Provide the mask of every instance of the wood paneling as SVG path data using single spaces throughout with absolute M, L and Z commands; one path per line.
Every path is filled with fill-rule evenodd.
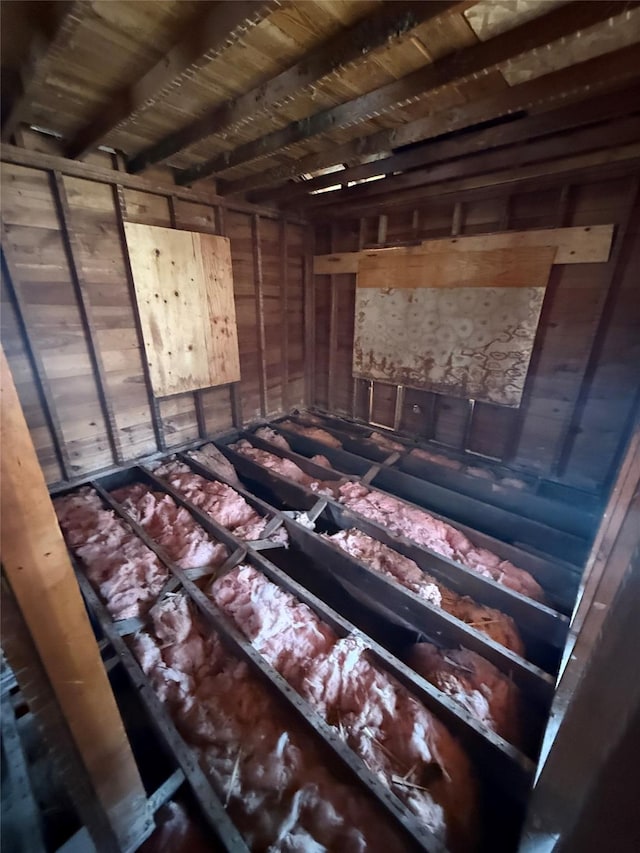
M 638 342 L 640 338 L 640 303 L 637 290 L 639 212 L 637 200 L 625 234 L 621 226 L 627 215 L 636 167 L 627 178 L 600 176 L 601 168 L 570 175 L 566 181 L 553 186 L 548 182 L 538 189 L 529 182 L 509 187 L 487 187 L 473 196 L 452 194 L 446 199 L 414 198 L 412 208 L 402 209 L 386 205 L 382 196 L 377 210 L 387 215 L 387 246 L 434 237 L 450 247 L 453 226 L 459 231 L 454 246 L 485 244 L 495 239 L 509 245 L 523 229 L 542 229 L 535 234 L 567 233 L 585 248 L 593 235 L 596 253 L 576 264 L 568 244 L 562 250 L 565 263 L 553 265 L 520 410 L 477 404 L 470 422 L 465 404 L 446 395 L 406 390 L 400 426 L 413 434 L 432 437 L 451 446 L 505 459 L 514 467 L 588 490 L 600 490 L 609 482 L 640 391 Z M 317 405 L 326 406 L 327 339 L 321 337 L 327 314 L 328 272 L 337 270 L 332 262 L 314 277 L 317 306 Z M 377 243 L 378 219 L 373 213 L 360 220 L 340 219 L 340 232 L 363 227 L 365 247 Z M 340 298 L 346 303 L 356 287 L 355 265 L 341 268 Z M 343 403 L 352 377 L 338 376 L 336 389 L 337 411 L 348 414 L 351 408 Z M 329 254 L 326 225 L 316 226 L 316 256 Z M 357 396 L 357 416 L 367 419 L 367 385 Z M 570 451 L 562 472 L 556 467 L 569 433 L 572 437 Z M 392 423 L 391 399 L 380 415 L 385 423 Z M 374 400 L 381 400 L 378 382 L 374 383 Z M 354 246 L 348 254 L 336 253 L 338 257 L 354 258 Z M 619 270 L 612 279 L 613 265 Z M 613 225 L 613 242 L 608 250 Z
M 82 294 L 92 318 L 91 342 L 103 365 L 104 387 L 123 460 L 129 460 L 195 439 L 203 429 L 210 434 L 230 427 L 240 411 L 245 422 L 260 414 L 259 379 L 261 364 L 257 346 L 256 279 L 252 246 L 251 217 L 239 204 L 226 207 L 206 202 L 206 195 L 172 187 L 163 174 L 153 174 L 153 183 L 121 173 L 108 170 L 109 155 L 99 151 L 88 165 L 55 157 L 45 158 L 24 149 L 11 149 L 19 154 L 22 164 L 2 163 L 3 229 L 2 337 L 39 457 L 49 484 L 84 476 L 116 464 L 92 363 L 87 327 L 82 314 L 49 169 L 60 171 L 67 200 L 67 228 L 73 230 L 73 261 L 82 282 Z M 214 234 L 222 232 L 230 241 L 241 375 L 240 383 L 199 391 L 197 404 L 192 392 L 156 402 L 151 391 L 124 238 L 125 221 Z M 290 407 L 301 406 L 305 395 L 303 346 L 305 228 L 295 222 L 287 221 L 288 390 Z M 279 340 L 282 320 L 280 291 L 282 258 L 278 241 L 281 225 L 275 219 L 273 232 L 263 234 L 261 245 L 266 260 L 266 282 L 268 298 L 267 334 L 271 347 L 271 413 L 281 406 L 282 362 Z M 260 215 L 261 224 L 271 220 Z
M 240 377 L 232 273 L 229 241 L 223 237 L 126 222 L 125 229 L 152 384 L 156 396 L 161 397 L 236 382 Z

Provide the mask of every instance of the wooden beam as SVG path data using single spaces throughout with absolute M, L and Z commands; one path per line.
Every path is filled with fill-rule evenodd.
M 601 4 L 583 0 L 568 4 L 486 41 L 449 55 L 400 79 L 339 105 L 295 121 L 285 127 L 186 169 L 176 177 L 179 184 L 188 184 L 208 176 L 271 154 L 280 149 L 347 125 L 352 125 L 373 116 L 385 113 L 402 104 L 474 74 L 484 73 L 511 59 L 606 20 L 615 14 L 626 11 L 629 5 L 625 2 Z
M 509 169 L 535 162 L 557 159 L 570 152 L 575 155 L 604 148 L 611 148 L 640 141 L 640 116 L 631 116 L 614 123 L 608 122 L 589 128 L 580 128 L 527 144 L 520 144 L 505 150 L 501 149 L 480 153 L 373 182 L 343 189 L 337 192 L 309 196 L 301 202 L 305 208 L 312 209 L 336 203 L 347 203 L 389 193 L 437 183 L 500 169 Z
M 266 3 L 261 0 L 236 0 L 232 3 L 202 2 L 198 4 L 197 17 L 189 21 L 186 35 L 164 56 L 139 79 L 113 93 L 109 102 L 96 113 L 87 124 L 81 127 L 65 147 L 65 155 L 72 158 L 78 158 L 95 146 L 114 128 L 124 122 L 136 119 L 145 111 L 159 102 L 169 91 L 180 87 L 182 83 L 190 79 L 195 71 L 205 66 L 243 36 L 245 32 L 269 15 L 280 4 L 275 0 Z
M 268 388 L 266 362 L 266 340 L 264 306 L 264 290 L 260 222 L 259 216 L 252 216 L 252 244 L 253 256 L 256 322 L 258 334 L 258 368 L 260 399 L 260 407 L 262 416 L 266 416 L 268 412 Z
M 166 198 L 172 196 L 186 201 L 208 205 L 220 205 L 229 210 L 251 214 L 255 213 L 267 218 L 280 220 L 282 214 L 277 210 L 240 201 L 233 201 L 209 191 L 200 192 L 167 184 L 156 184 L 142 176 L 131 175 L 127 173 L 53 155 L 46 154 L 0 142 L 0 161 L 45 171 L 58 171 L 62 174 L 113 186 L 119 186 L 129 189 L 137 190 Z M 287 213 L 287 220 L 296 224 L 306 224 L 306 220 L 294 214 Z
M 553 262 L 560 264 L 587 263 L 603 263 L 608 261 L 614 230 L 614 225 L 596 225 L 541 229 L 537 230 L 489 233 L 476 236 L 460 236 L 422 241 L 410 250 L 418 253 L 454 251 L 462 253 L 528 247 L 556 247 L 557 251 Z M 359 271 L 360 259 L 365 256 L 374 257 L 391 253 L 406 252 L 406 248 L 391 247 L 328 255 L 314 256 L 314 274 L 355 273 Z M 452 234 L 459 230 L 454 208 L 454 218 L 452 224 Z
M 286 413 L 289 409 L 289 336 L 288 317 L 289 313 L 288 294 L 288 237 L 286 220 L 283 219 L 280 226 L 280 300 L 281 322 L 281 366 L 282 408 Z
M 250 121 L 269 112 L 292 97 L 307 89 L 320 79 L 359 60 L 369 52 L 390 42 L 421 23 L 455 6 L 465 7 L 466 3 L 456 2 L 441 2 L 397 2 L 386 4 L 379 10 L 327 40 L 284 71 L 239 96 L 209 110 L 201 117 L 145 149 L 129 161 L 130 172 L 138 172 L 213 134 L 218 133 L 226 128 Z
M 520 142 L 526 142 L 545 135 L 559 132 L 620 116 L 635 110 L 640 98 L 640 88 L 636 85 L 617 92 L 608 92 L 596 97 L 538 115 L 529 116 L 510 121 L 499 126 L 464 134 L 456 138 L 429 142 L 419 148 L 395 154 L 386 158 L 358 165 L 335 174 L 320 175 L 312 179 L 287 183 L 281 187 L 259 191 L 250 197 L 252 202 L 289 204 L 300 197 L 335 184 L 338 176 L 342 185 L 380 175 L 388 175 L 414 168 L 422 167 Z
M 19 72 L 17 92 L 3 120 L 1 138 L 4 142 L 11 137 L 30 109 L 32 95 L 46 75 L 54 60 L 66 47 L 83 14 L 83 3 L 63 1 L 33 4 L 29 20 L 35 23 L 32 41 L 29 47 L 29 55 Z
M 640 45 L 635 45 L 594 58 L 505 89 L 497 94 L 478 99 L 463 105 L 441 110 L 431 110 L 422 118 L 332 147 L 291 162 L 230 182 L 219 182 L 218 189 L 225 195 L 239 194 L 261 187 L 278 184 L 304 173 L 309 173 L 338 164 L 360 162 L 374 155 L 387 152 L 397 148 L 527 109 L 538 112 L 577 100 L 638 77 Z
M 7 362 L 1 351 L 1 495 L 2 563 L 13 592 L 95 790 L 123 849 L 127 849 L 145 833 L 148 822 L 145 792 L 100 655 L 57 521 Z
M 377 197 L 349 205 L 342 203 L 326 209 L 332 217 L 355 218 L 364 215 L 369 215 L 380 208 L 414 207 L 417 201 L 435 197 L 440 198 L 450 195 L 462 198 L 484 195 L 502 186 L 520 185 L 532 180 L 538 190 L 555 186 L 558 182 L 584 176 L 589 170 L 596 179 L 603 179 L 608 175 L 619 175 L 636 168 L 640 157 L 640 143 L 635 143 L 615 148 L 602 150 L 576 156 L 572 155 L 561 159 L 536 163 L 513 169 L 504 169 L 406 190 L 391 195 Z
M 313 251 L 315 243 L 315 235 L 313 229 L 308 228 L 303 238 L 304 244 L 303 271 L 304 297 L 304 354 L 305 376 L 305 391 L 306 405 L 310 406 L 316 403 L 316 315 L 315 282 L 313 275 Z
M 327 392 L 328 404 L 329 411 L 335 411 L 336 364 L 337 357 L 338 337 L 337 323 L 338 317 L 338 287 L 336 275 L 331 274 L 329 278 L 330 284 L 329 338 L 328 343 L 328 388 Z M 336 243 L 336 227 L 332 224 L 330 241 L 332 250 Z

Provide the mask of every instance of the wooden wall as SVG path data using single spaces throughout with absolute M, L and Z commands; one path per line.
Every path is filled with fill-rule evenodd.
M 52 484 L 74 478 L 215 432 L 304 402 L 303 268 L 305 228 L 297 221 L 287 221 L 248 205 L 228 206 L 202 202 L 203 196 L 171 186 L 167 173 L 150 175 L 149 191 L 142 180 L 116 182 L 115 157 L 99 151 L 87 158 L 87 177 L 78 174 L 78 164 L 25 151 L 19 162 L 2 162 L 3 263 L 2 268 L 2 339 L 47 481 Z M 154 401 L 142 356 L 122 231 L 125 220 L 226 235 L 231 242 L 242 379 L 238 386 L 226 386 Z M 90 168 L 112 171 L 114 182 L 97 181 Z
M 609 263 L 554 266 L 545 301 L 522 405 L 518 410 L 465 400 L 406 389 L 397 406 L 396 387 L 374 382 L 371 420 L 439 441 L 459 449 L 466 448 L 510 462 L 515 467 L 592 491 L 608 485 L 630 427 L 640 388 L 640 293 L 638 289 L 640 214 L 637 173 L 603 179 L 592 173 L 566 184 L 488 189 L 481 193 L 416 200 L 411 208 L 381 204 L 363 219 L 331 218 L 330 210 L 316 226 L 315 254 L 322 254 L 459 234 L 469 235 L 514 230 L 616 223 L 614 242 Z M 312 294 L 316 305 L 315 346 L 316 381 L 312 396 L 317 406 L 369 419 L 369 383 L 351 378 L 355 275 L 316 275 Z

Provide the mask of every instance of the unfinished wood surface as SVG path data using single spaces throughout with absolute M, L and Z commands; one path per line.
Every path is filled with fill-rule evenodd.
M 553 264 L 603 263 L 608 261 L 615 225 L 609 224 L 592 226 L 505 232 L 478 236 L 461 236 L 450 239 L 426 240 L 419 243 L 419 251 L 423 253 L 442 252 L 470 252 L 531 247 L 558 247 L 553 259 Z M 347 253 L 314 256 L 314 274 L 357 273 L 363 257 L 372 257 L 391 248 Z
M 7 362 L 1 351 L 1 494 L 2 558 L 3 567 L 89 776 L 123 849 L 134 846 L 143 834 L 147 821 L 145 793 L 74 575 Z
M 380 252 L 373 254 L 364 253 L 360 260 L 357 281 L 358 289 L 384 288 L 405 289 L 427 288 L 431 289 L 472 288 L 538 288 L 546 286 L 556 250 L 552 247 L 542 247 L 456 252 L 447 251 L 426 253 L 420 249 L 408 248 Z
M 151 378 L 155 395 L 159 397 L 230 383 L 240 379 L 240 373 L 230 250 L 228 238 L 127 222 L 125 226 L 127 241 Z

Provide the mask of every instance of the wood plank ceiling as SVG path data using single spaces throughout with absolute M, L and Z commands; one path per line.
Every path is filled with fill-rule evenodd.
M 221 194 L 247 194 L 251 200 L 313 208 L 346 199 L 360 201 L 376 194 L 556 158 L 563 154 L 619 148 L 623 159 L 639 158 L 640 14 L 637 1 L 484 0 L 415 2 L 367 0 L 243 0 L 232 2 L 78 0 L 74 2 L 4 3 L 2 21 L 4 102 L 3 139 L 12 138 L 22 123 L 51 131 L 59 137 L 61 153 L 79 158 L 99 144 L 123 151 L 129 172 L 140 173 L 158 163 L 173 167 L 177 184 L 193 184 L 213 177 Z M 393 177 L 365 187 L 354 185 L 384 175 Z M 547 137 L 560 131 L 568 133 L 554 142 Z

